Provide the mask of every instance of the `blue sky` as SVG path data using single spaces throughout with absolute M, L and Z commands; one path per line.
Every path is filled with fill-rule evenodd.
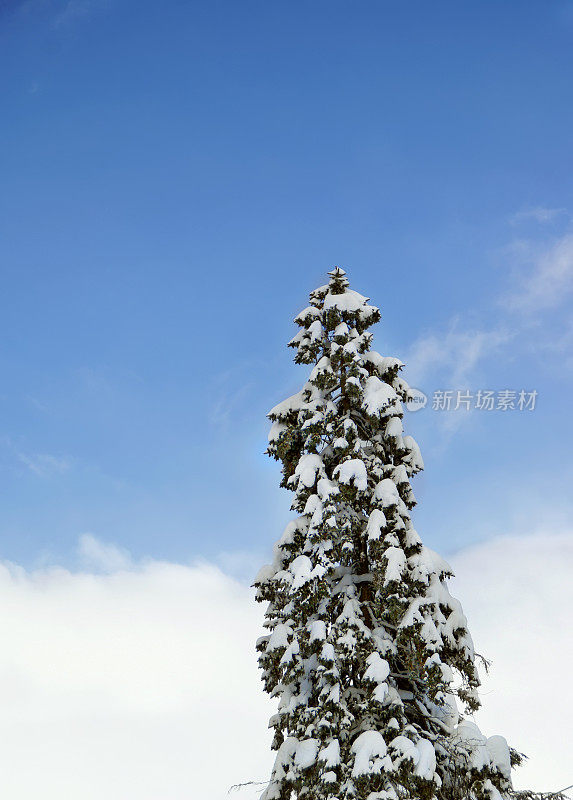
M 163 2 L 120 0 L 30 0 L 0 3 L 0 269 L 2 274 L 0 368 L 0 556 L 26 564 L 65 559 L 85 532 L 144 556 L 182 560 L 202 556 L 240 570 L 268 550 L 288 519 L 289 498 L 278 488 L 279 470 L 265 455 L 268 408 L 296 390 L 305 377 L 284 345 L 293 334 L 292 318 L 334 263 L 346 268 L 352 285 L 382 308 L 383 320 L 376 328 L 375 348 L 406 361 L 405 377 L 429 394 L 438 389 L 538 390 L 535 412 L 410 413 L 405 424 L 420 442 L 427 468 L 413 487 L 421 501 L 415 519 L 424 541 L 445 553 L 494 535 L 559 529 L 570 518 L 571 444 L 573 241 L 572 237 L 573 2 L 469 2 Z

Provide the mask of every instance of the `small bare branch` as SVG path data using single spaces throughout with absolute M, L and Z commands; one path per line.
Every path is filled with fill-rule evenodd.
M 248 781 L 248 782 L 236 784 L 231 786 L 228 791 L 228 794 L 231 794 L 233 792 L 238 791 L 246 787 L 253 786 L 264 786 L 268 785 L 269 781 Z

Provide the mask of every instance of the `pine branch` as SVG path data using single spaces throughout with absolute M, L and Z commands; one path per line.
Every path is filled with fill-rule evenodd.
M 549 793 L 543 792 L 537 792 L 529 790 L 518 791 L 512 793 L 512 797 L 516 800 L 569 800 L 568 796 L 563 793 L 573 788 L 573 783 L 563 789 L 556 792 Z
M 475 656 L 480 662 L 483 667 L 486 674 L 489 673 L 490 668 L 492 663 L 491 660 L 487 659 L 482 655 L 476 652 Z

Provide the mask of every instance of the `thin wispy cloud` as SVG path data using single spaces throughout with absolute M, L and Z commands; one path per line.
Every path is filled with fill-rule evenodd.
M 53 28 L 60 29 L 72 26 L 91 17 L 93 14 L 105 8 L 108 4 L 107 0 L 68 0 L 54 18 L 53 23 Z
M 566 324 L 559 334 L 546 339 L 537 347 L 549 355 L 558 356 L 562 367 L 568 369 L 573 368 L 573 319 L 570 319 Z
M 510 219 L 511 225 L 519 225 L 527 223 L 534 222 L 541 224 L 545 224 L 554 221 L 567 213 L 567 209 L 563 208 L 549 208 L 541 206 L 516 212 Z
M 254 371 L 260 370 L 261 365 L 251 361 L 244 361 L 236 364 L 232 367 L 218 374 L 213 381 L 210 391 L 209 420 L 212 425 L 221 429 L 226 429 L 232 421 L 237 421 L 245 411 L 245 402 L 249 396 L 253 387 L 253 380 L 252 376 Z
M 41 20 L 48 26 L 57 31 L 65 31 L 72 28 L 78 23 L 89 19 L 96 13 L 109 7 L 111 0 L 0 0 L 0 14 L 12 12 L 18 14 L 27 20 Z
M 433 391 L 463 392 L 473 388 L 482 364 L 497 353 L 510 342 L 514 334 L 505 328 L 482 329 L 466 329 L 458 317 L 451 322 L 447 330 L 439 332 L 430 332 L 416 339 L 406 357 L 406 376 L 409 383 L 427 394 Z M 472 417 L 472 410 L 462 406 L 457 410 L 454 402 L 452 413 L 440 415 L 438 423 L 446 435 L 441 439 L 440 447 L 445 449 L 454 433 Z M 429 406 L 433 405 L 430 397 Z
M 520 242 L 512 249 L 520 268 L 514 290 L 504 299 L 511 310 L 525 312 L 545 312 L 557 307 L 567 300 L 573 291 L 573 234 L 567 233 L 548 245 L 540 247 L 530 242 Z
M 240 407 L 243 401 L 248 395 L 252 385 L 250 382 L 246 384 L 235 388 L 221 388 L 218 395 L 213 401 L 210 407 L 209 414 L 209 420 L 213 426 L 225 429 L 228 426 Z
M 72 460 L 66 457 L 42 453 L 29 454 L 19 453 L 17 455 L 19 461 L 25 465 L 29 471 L 42 478 L 46 478 L 55 475 L 60 475 L 71 469 L 72 465 Z
M 443 382 L 443 388 L 464 388 L 470 386 L 478 364 L 511 340 L 512 334 L 508 329 L 496 328 L 489 330 L 476 328 L 467 330 L 459 318 L 455 318 L 446 330 L 441 332 L 429 332 L 415 340 L 406 358 L 409 381 L 422 389 L 429 378 Z
M 79 539 L 77 550 L 80 562 L 93 571 L 108 573 L 116 572 L 133 568 L 134 564 L 128 551 L 114 544 L 104 542 L 90 534 L 82 534 Z
M 573 293 L 573 233 L 566 232 L 550 238 L 515 239 L 505 250 L 505 259 L 510 263 L 512 277 L 510 290 L 500 295 L 494 308 L 497 321 L 493 326 L 470 325 L 459 316 L 454 317 L 446 328 L 426 332 L 414 341 L 406 357 L 406 376 L 410 384 L 424 391 L 440 389 L 457 391 L 472 388 L 485 370 L 486 360 L 499 354 L 522 351 L 539 356 L 552 353 L 560 355 L 562 366 L 573 364 L 571 349 L 573 330 L 570 320 L 564 320 L 561 311 Z M 443 415 L 439 424 L 451 433 L 472 416 L 472 411 L 461 410 L 456 413 Z M 546 221 L 566 213 L 565 209 L 548 209 L 539 207 L 516 215 Z M 548 319 L 549 313 L 561 331 L 552 328 L 550 336 L 539 323 Z

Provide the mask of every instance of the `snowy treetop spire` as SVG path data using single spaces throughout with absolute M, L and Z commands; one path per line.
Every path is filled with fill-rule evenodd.
M 335 266 L 332 270 L 328 272 L 328 275 L 332 277 L 341 277 L 346 275 L 346 272 L 341 268 L 337 266 Z
M 368 298 L 348 288 L 348 281 L 343 270 L 337 268 L 329 273 L 330 279 L 328 284 L 313 291 L 310 295 L 310 304 L 297 315 L 295 322 L 303 329 L 290 341 L 289 346 L 297 348 L 298 353 L 294 360 L 298 363 L 313 363 L 317 353 L 327 340 L 332 340 L 335 344 L 343 341 L 350 349 L 352 341 L 362 350 L 370 344 L 371 336 L 364 333 L 368 328 L 380 319 L 380 312 L 375 306 L 369 305 Z

